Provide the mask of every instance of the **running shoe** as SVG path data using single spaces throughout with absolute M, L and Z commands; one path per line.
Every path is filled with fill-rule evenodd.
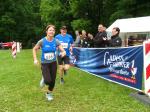
M 51 93 L 46 93 L 46 97 L 48 100 L 49 101 L 53 100 L 53 97 Z
M 64 84 L 64 79 L 62 77 L 60 80 L 61 85 L 62 84 Z

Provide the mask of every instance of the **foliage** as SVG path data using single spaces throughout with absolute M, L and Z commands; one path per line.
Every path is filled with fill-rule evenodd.
M 91 31 L 91 27 L 90 27 L 92 24 L 90 20 L 79 19 L 77 20 L 73 20 L 71 23 L 72 28 L 73 26 L 73 30 L 80 30 L 81 31 L 82 30 Z
M 69 5 L 67 1 L 69 0 L 54 0 L 56 1 L 52 0 L 42 0 L 41 3 L 40 10 L 41 14 L 41 18 L 42 22 L 44 25 L 45 26 L 49 24 L 54 24 L 56 26 L 57 30 L 58 31 L 58 30 L 62 25 L 66 25 L 66 26 L 70 27 L 70 22 L 72 19 L 72 17 L 68 10 L 69 10 L 68 5 Z M 56 32 L 58 33 L 60 32 Z
M 1 0 L 0 3 L 0 42 L 13 41 L 11 40 L 19 41 L 23 43 L 23 47 L 30 47 L 33 42 L 34 44 L 38 40 L 44 35 L 44 31 L 45 27 L 49 24 L 54 24 L 56 27 L 56 33 L 59 33 L 59 29 L 61 25 L 65 25 L 68 26 L 68 32 L 72 34 L 73 34 L 73 30 L 78 29 L 84 29 L 94 34 L 97 32 L 97 27 L 99 23 L 103 24 L 107 27 L 111 24 L 117 19 L 135 17 L 145 16 L 149 16 L 150 14 L 150 1 L 146 0 L 91 0 L 14 0 Z
M 30 40 L 33 40 L 32 37 L 36 37 L 37 30 L 35 30 L 39 27 L 40 23 L 40 16 L 37 11 L 34 10 L 36 6 L 34 4 L 35 4 L 34 0 L 19 0 L 13 1 L 15 0 L 10 0 L 4 1 L 6 0 L 1 0 L 2 2 L 2 4 L 0 8 L 0 12 L 3 12 L 1 13 L 0 14 L 0 32 L 2 37 L 5 37 L 4 40 L 0 40 L 1 41 L 19 41 L 23 42 L 23 45 L 27 43 L 29 39 Z M 37 0 L 36 0 L 36 4 L 41 1 Z M 40 32 L 41 31 L 38 31 L 38 36 Z

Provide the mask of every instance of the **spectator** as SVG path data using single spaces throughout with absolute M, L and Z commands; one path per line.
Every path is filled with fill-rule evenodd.
M 89 33 L 88 34 L 88 46 L 89 48 L 93 48 L 94 46 L 93 35 Z
M 83 40 L 81 44 L 81 47 L 86 48 L 88 47 L 88 38 L 87 34 L 85 30 L 82 30 L 82 38 Z
M 81 39 L 81 32 L 77 30 L 75 31 L 76 39 L 74 43 L 75 48 L 76 47 L 80 47 Z
M 101 24 L 99 24 L 98 28 L 98 32 L 94 38 L 93 41 L 94 39 L 94 47 L 99 48 L 107 46 L 105 45 L 105 41 L 107 41 L 107 34 L 105 30 L 106 28 Z
M 112 30 L 112 34 L 111 39 L 109 42 L 109 46 L 112 47 L 121 47 L 122 43 L 122 41 L 120 37 L 119 38 L 120 29 L 118 27 L 114 27 Z

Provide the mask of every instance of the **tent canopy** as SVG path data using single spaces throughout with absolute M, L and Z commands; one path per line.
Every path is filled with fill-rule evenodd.
M 113 28 L 114 27 L 118 27 L 120 28 L 120 32 L 124 33 L 133 32 L 150 32 L 150 16 L 148 16 L 144 17 L 131 18 L 125 19 L 119 19 L 115 21 L 112 25 L 108 27 L 106 31 L 111 32 Z

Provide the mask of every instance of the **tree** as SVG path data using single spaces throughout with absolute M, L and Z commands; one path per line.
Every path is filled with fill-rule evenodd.
M 150 9 L 149 11 L 150 5 L 150 1 L 146 0 L 119 0 L 116 4 L 116 11 L 114 11 L 110 17 L 110 22 L 112 22 L 117 19 L 122 18 L 138 17 L 141 16 L 148 16 L 150 13 Z
M 75 21 L 82 19 L 83 22 L 83 20 L 88 21 L 90 21 L 90 24 L 87 25 L 91 25 L 86 27 L 85 30 L 89 30 L 89 28 L 91 29 L 90 32 L 95 34 L 97 32 L 97 28 L 98 24 L 102 24 L 106 26 L 110 24 L 109 23 L 110 15 L 116 10 L 116 6 L 115 1 L 117 0 L 70 0 L 70 4 L 71 10 L 70 10 L 73 15 L 73 16 L 75 19 Z M 73 22 L 74 24 L 74 19 Z
M 39 29 L 40 23 L 40 17 L 39 12 L 34 10 L 35 8 L 35 0 L 15 0 L 17 1 L 11 0 L 1 0 L 0 9 L 0 29 L 1 37 L 3 37 L 2 41 L 20 41 L 24 43 L 22 44 L 26 46 L 29 40 L 33 40 L 32 37 L 36 36 L 37 33 L 40 33 L 40 27 Z M 40 6 L 40 0 L 36 0 L 36 5 Z
M 108 26 L 117 19 L 124 18 L 144 16 L 148 16 L 150 13 L 150 1 L 148 0 L 93 0 L 14 0 L 1 0 L 0 3 L 0 41 L 13 41 L 11 40 L 19 41 L 23 42 L 23 45 L 27 47 L 31 47 L 31 44 L 36 42 L 43 36 L 45 31 L 43 29 L 50 23 L 55 25 L 56 27 L 57 34 L 59 31 L 60 26 L 64 25 L 68 26 L 69 33 L 73 33 L 73 30 L 77 30 L 75 29 L 81 30 L 83 29 L 89 32 L 94 34 L 97 32 L 97 28 L 98 24 L 103 24 L 107 27 Z
M 78 20 L 73 20 L 71 23 L 71 27 L 72 25 L 74 32 L 76 30 L 80 30 L 80 31 L 84 29 L 85 30 L 89 32 L 92 30 L 91 27 L 88 27 L 92 25 L 91 21 L 90 20 L 80 19 L 76 19 Z
M 51 24 L 50 23 L 55 25 L 58 30 L 61 27 L 59 26 L 65 25 L 69 27 L 69 29 L 71 29 L 70 25 L 71 27 L 70 21 L 72 20 L 72 16 L 70 12 L 68 11 L 70 7 L 69 8 L 69 4 L 68 0 L 54 0 L 56 1 L 50 0 L 42 0 L 41 3 L 40 11 L 41 13 L 41 18 L 44 25 L 45 27 L 47 24 Z

